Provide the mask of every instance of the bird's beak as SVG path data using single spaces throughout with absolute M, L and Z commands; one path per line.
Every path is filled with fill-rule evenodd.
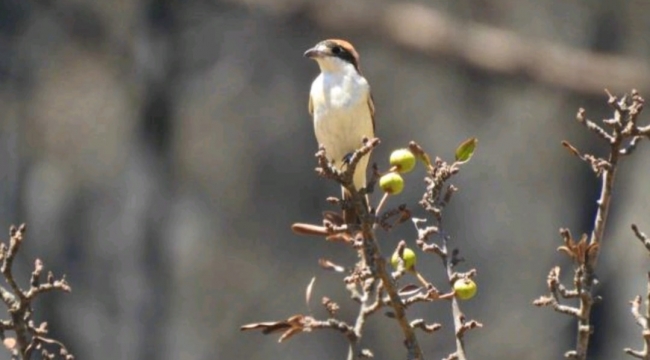
M 316 58 L 324 56 L 325 54 L 322 49 L 321 49 L 317 46 L 307 50 L 304 54 L 305 57 L 310 58 Z

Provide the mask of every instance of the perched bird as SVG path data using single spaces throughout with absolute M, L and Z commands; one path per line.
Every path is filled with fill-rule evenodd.
M 346 162 L 347 157 L 361 146 L 363 137 L 373 138 L 375 129 L 374 116 L 374 107 L 369 84 L 360 71 L 358 54 L 352 45 L 347 41 L 338 39 L 328 39 L 320 42 L 303 54 L 318 63 L 321 72 L 312 83 L 310 92 L 309 111 L 313 117 L 315 133 L 318 143 L 324 146 L 328 157 L 337 168 L 341 169 Z M 366 172 L 369 159 L 369 154 L 359 161 L 353 177 L 353 183 L 356 189 L 363 189 L 366 185 Z M 347 210 L 344 214 L 344 218 L 347 223 L 359 221 L 355 211 Z M 343 199 L 350 199 L 349 193 L 343 188 Z

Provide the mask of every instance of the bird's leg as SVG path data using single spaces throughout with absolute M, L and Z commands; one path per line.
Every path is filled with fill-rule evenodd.
M 348 165 L 349 164 L 354 153 L 355 152 L 349 152 L 351 153 L 347 153 L 342 159 L 342 161 L 344 165 Z

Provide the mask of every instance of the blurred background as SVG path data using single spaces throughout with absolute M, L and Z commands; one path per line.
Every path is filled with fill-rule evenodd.
M 454 148 L 467 137 L 479 137 L 478 153 L 453 181 L 460 189 L 445 214 L 447 229 L 466 260 L 462 269 L 478 268 L 479 295 L 462 305 L 467 316 L 483 322 L 485 329 L 471 332 L 466 339 L 470 359 L 556 359 L 573 346 L 575 321 L 548 308 L 534 308 L 531 301 L 546 293 L 546 277 L 552 265 L 564 265 L 564 278 L 572 278 L 570 262 L 554 250 L 561 244 L 557 229 L 568 226 L 576 236 L 591 229 L 599 183 L 588 167 L 559 146 L 566 139 L 582 150 L 604 156 L 607 148 L 574 120 L 579 106 L 595 121 L 610 116 L 603 88 L 619 94 L 635 88 L 650 98 L 650 2 L 643 0 L 441 0 L 419 1 L 357 0 L 113 0 L 0 0 L 0 176 L 0 230 L 25 221 L 29 227 L 26 245 L 16 264 L 26 283 L 35 256 L 58 275 L 65 273 L 74 291 L 70 294 L 47 294 L 37 302 L 37 321 L 48 321 L 54 337 L 62 339 L 79 359 L 342 359 L 348 350 L 343 337 L 332 332 L 315 332 L 278 345 L 277 337 L 238 331 L 241 324 L 280 319 L 310 311 L 304 301 L 305 286 L 317 275 L 311 312 L 325 318 L 319 299 L 325 295 L 341 304 L 340 317 L 352 319 L 355 309 L 337 276 L 318 269 L 319 257 L 350 265 L 355 255 L 343 246 L 292 234 L 289 226 L 296 221 L 319 223 L 325 197 L 339 193 L 338 186 L 314 175 L 316 143 L 307 109 L 308 89 L 319 69 L 301 53 L 322 39 L 334 37 L 349 39 L 360 53 L 363 72 L 373 87 L 381 145 L 372 160 L 385 168 L 390 151 L 415 140 L 432 154 L 452 160 Z M 603 301 L 597 309 L 591 359 L 623 358 L 622 347 L 642 347 L 641 335 L 630 314 L 628 302 L 646 289 L 647 254 L 628 228 L 633 221 L 650 232 L 649 146 L 643 143 L 632 158 L 626 158 L 620 170 L 599 272 Z M 453 350 L 450 304 L 442 302 L 414 307 L 411 314 L 445 326 L 436 335 L 418 335 L 429 359 L 441 358 Z M 377 315 L 368 322 L 364 340 L 378 359 L 403 359 L 402 339 L 395 322 Z M 408 203 L 418 217 L 423 170 L 406 175 L 408 189 L 388 204 Z M 420 254 L 419 270 L 441 289 L 446 289 L 439 259 Z M 408 223 L 394 232 L 380 234 L 384 251 L 389 255 L 400 238 L 413 245 L 416 233 Z

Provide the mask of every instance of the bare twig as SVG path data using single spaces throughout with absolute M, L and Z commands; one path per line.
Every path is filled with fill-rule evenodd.
M 359 251 L 360 261 L 344 280 L 352 298 L 361 304 L 354 325 L 349 325 L 339 320 L 319 321 L 310 316 L 295 315 L 285 321 L 244 325 L 241 330 L 262 329 L 264 333 L 271 333 L 280 330 L 284 331 L 281 340 L 285 340 L 297 333 L 314 329 L 335 329 L 345 334 L 350 344 L 348 358 L 350 360 L 369 356 L 369 350 L 362 348 L 360 343 L 366 318 L 385 305 L 390 306 L 404 336 L 404 343 L 407 349 L 407 359 L 420 360 L 424 357 L 413 328 L 406 316 L 406 306 L 400 297 L 397 287 L 379 247 L 375 234 L 378 222 L 376 212 L 380 211 L 386 201 L 385 196 L 376 211 L 372 211 L 366 201 L 366 189 L 356 189 L 352 181 L 354 172 L 358 163 L 363 156 L 367 156 L 379 143 L 379 139 L 363 139 L 363 146 L 354 152 L 349 159 L 348 164 L 342 171 L 331 165 L 326 156 L 326 150 L 322 145 L 316 155 L 318 163 L 317 172 L 322 177 L 333 180 L 343 186 L 350 195 L 350 199 L 346 201 L 328 198 L 329 203 L 341 205 L 344 209 L 353 207 L 359 219 L 360 223 L 346 223 L 340 215 L 327 212 L 324 217 L 322 226 L 298 223 L 291 227 L 298 234 L 322 236 L 329 240 L 345 241 Z M 390 217 L 400 213 L 399 223 L 411 215 L 402 205 L 395 211 L 389 211 L 387 217 L 382 217 L 384 227 L 389 226 L 384 222 Z M 326 260 L 320 260 L 321 267 L 339 272 L 346 269 Z M 329 299 L 327 309 L 332 314 L 334 307 Z M 387 299 L 383 299 L 383 294 L 387 294 Z
M 559 267 L 554 268 L 549 275 L 548 284 L 550 295 L 539 298 L 533 303 L 538 306 L 552 306 L 556 311 L 573 316 L 577 319 L 577 337 L 575 349 L 567 352 L 564 356 L 571 359 L 586 360 L 590 336 L 593 330 L 591 322 L 591 311 L 595 301 L 594 288 L 596 284 L 595 271 L 602 243 L 611 202 L 615 177 L 621 157 L 630 154 L 636 147 L 641 137 L 646 136 L 638 126 L 638 116 L 644 107 L 644 101 L 636 90 L 632 90 L 631 95 L 619 98 L 606 91 L 608 95 L 608 103 L 613 110 L 612 118 L 603 120 L 604 127 L 586 118 L 585 109 L 580 109 L 576 117 L 579 123 L 605 141 L 609 147 L 607 159 L 588 154 L 584 154 L 566 141 L 562 143 L 571 153 L 589 164 L 594 172 L 601 180 L 601 186 L 593 228 L 589 236 L 583 235 L 577 242 L 566 228 L 560 230 L 564 243 L 558 250 L 568 255 L 574 261 L 574 289 L 566 290 L 559 282 Z M 559 296 L 566 298 L 578 298 L 580 305 L 576 308 L 560 304 Z M 646 245 L 647 240 L 643 234 L 633 227 L 638 238 Z
M 643 350 L 634 350 L 630 348 L 625 348 L 624 351 L 627 354 L 639 359 L 650 360 L 650 328 L 649 323 L 650 317 L 650 313 L 648 300 L 650 296 L 650 272 L 648 275 L 648 289 L 646 293 L 645 312 L 641 314 L 640 306 L 641 308 L 641 296 L 637 296 L 634 300 L 630 302 L 631 306 L 631 311 L 637 324 L 642 330 L 642 335 L 644 342 Z
M 610 146 L 610 152 L 607 161 L 608 166 L 602 168 L 600 197 L 597 202 L 598 207 L 589 241 L 590 246 L 595 246 L 594 254 L 585 263 L 585 277 L 582 283 L 584 294 L 581 298 L 581 317 L 578 322 L 578 336 L 576 350 L 579 359 L 586 359 L 590 336 L 592 329 L 590 321 L 591 308 L 593 304 L 593 298 L 594 274 L 603 237 L 610 207 L 615 177 L 620 157 L 620 152 L 624 145 L 624 141 L 632 137 L 615 129 L 612 133 L 614 140 L 609 142 Z M 636 121 L 644 102 L 636 90 L 632 90 L 632 96 L 629 103 L 627 98 L 618 99 L 609 94 L 609 102 L 614 110 L 614 118 L 624 122 L 621 127 L 625 128 L 630 124 L 636 126 Z
M 414 253 L 407 253 L 406 241 L 400 241 L 396 249 L 395 272 L 390 272 L 386 259 L 380 248 L 375 232 L 379 227 L 388 230 L 412 217 L 404 204 L 381 213 L 389 196 L 385 194 L 374 211 L 366 201 L 366 189 L 356 189 L 352 181 L 354 171 L 360 159 L 370 153 L 379 143 L 379 139 L 363 139 L 363 146 L 354 152 L 349 159 L 349 164 L 341 171 L 328 162 L 325 148 L 321 147 L 316 155 L 318 163 L 317 172 L 322 177 L 333 180 L 343 186 L 351 196 L 345 200 L 328 198 L 329 203 L 341 206 L 345 211 L 353 207 L 360 222 L 345 221 L 342 216 L 328 212 L 324 214 L 323 225 L 295 224 L 291 227 L 296 233 L 323 237 L 328 240 L 342 240 L 358 251 L 360 260 L 350 270 L 323 258 L 318 262 L 323 269 L 339 273 L 349 272 L 344 281 L 352 299 L 360 304 L 354 325 L 334 318 L 339 306 L 328 298 L 323 298 L 323 304 L 331 318 L 325 321 L 301 314 L 294 315 L 285 320 L 244 325 L 241 330 L 261 330 L 266 334 L 281 332 L 280 342 L 288 339 L 296 334 L 317 329 L 332 329 L 344 334 L 349 343 L 348 360 L 371 357 L 371 351 L 360 346 L 366 318 L 384 307 L 391 308 L 384 313 L 398 322 L 404 338 L 408 360 L 420 360 L 424 358 L 416 333 L 417 328 L 431 334 L 442 326 L 436 323 L 428 324 L 422 319 L 408 320 L 405 310 L 414 303 L 442 300 L 451 300 L 455 319 L 458 359 L 465 359 L 463 338 L 466 331 L 483 325 L 475 321 L 466 321 L 460 310 L 455 291 L 442 294 L 420 273 L 416 270 Z M 439 233 L 443 209 L 457 190 L 452 184 L 445 187 L 445 181 L 458 172 L 460 167 L 471 158 L 477 143 L 476 138 L 470 138 L 456 149 L 456 161 L 450 165 L 438 159 L 431 163 L 430 157 L 415 143 L 410 143 L 409 148 L 415 156 L 423 161 L 428 171 L 426 192 L 421 204 L 437 219 L 437 226 L 426 226 L 423 219 L 412 219 L 418 230 L 417 244 L 423 251 L 437 253 L 442 257 L 451 285 L 458 277 L 470 278 L 476 274 L 475 269 L 465 273 L 457 273 L 453 269 L 461 260 L 457 250 L 448 250 L 447 237 L 443 241 L 443 247 L 427 243 L 430 236 Z M 419 285 L 408 284 L 399 290 L 397 283 L 406 274 L 412 274 L 419 280 Z M 313 292 L 313 281 L 306 290 L 308 304 Z M 378 169 L 373 167 L 373 179 L 378 177 Z M 398 217 L 391 225 L 388 220 Z
M 650 240 L 646 235 L 646 234 L 640 231 L 637 225 L 633 224 L 632 223 L 631 228 L 635 235 L 641 242 L 648 251 L 650 251 Z
M 33 314 L 32 301 L 39 295 L 43 293 L 57 290 L 67 292 L 72 290 L 63 276 L 59 281 L 55 279 L 52 273 L 48 273 L 46 283 L 41 283 L 41 275 L 44 267 L 40 259 L 36 259 L 34 267 L 30 280 L 30 287 L 26 291 L 21 289 L 14 277 L 12 265 L 23 241 L 26 229 L 24 224 L 17 228 L 13 226 L 10 229 L 9 247 L 4 243 L 0 244 L 0 258 L 2 262 L 0 266 L 0 271 L 11 289 L 0 286 L 0 294 L 8 310 L 11 320 L 2 321 L 2 336 L 5 347 L 12 353 L 12 357 L 24 360 L 30 359 L 35 349 L 41 349 L 44 355 L 50 358 L 54 358 L 54 354 L 50 354 L 47 350 L 42 349 L 44 344 L 53 344 L 59 346 L 59 357 L 66 360 L 74 359 L 63 343 L 48 337 L 47 323 L 42 323 L 36 328 L 32 319 Z M 16 338 L 5 337 L 4 331 L 8 330 L 15 331 Z
M 630 348 L 625 348 L 624 352 L 631 356 L 639 359 L 650 360 L 650 271 L 647 275 L 647 279 L 646 292 L 644 304 L 645 311 L 641 313 L 641 296 L 638 296 L 630 302 L 631 308 L 631 312 L 637 324 L 642 330 L 642 336 L 644 343 L 642 350 L 634 350 Z M 635 235 L 641 242 L 648 251 L 650 251 L 649 241 L 650 241 L 646 235 L 638 229 L 637 225 L 632 224 L 631 227 Z
M 325 152 L 322 148 L 317 155 L 319 166 L 317 170 L 321 176 L 332 179 L 340 183 L 351 195 L 352 204 L 361 220 L 360 229 L 362 244 L 362 267 L 367 267 L 372 276 L 378 278 L 381 282 L 383 289 L 388 295 L 390 299 L 390 304 L 395 314 L 395 318 L 399 324 L 405 338 L 405 345 L 407 349 L 407 359 L 423 359 L 423 354 L 414 331 L 406 317 L 405 307 L 399 296 L 397 289 L 387 267 L 386 262 L 380 250 L 379 245 L 375 237 L 374 227 L 375 219 L 370 213 L 365 201 L 365 196 L 355 188 L 352 182 L 352 176 L 361 157 L 365 156 L 375 147 L 380 144 L 377 138 L 364 141 L 364 145 L 358 150 L 353 153 L 348 165 L 342 173 L 328 163 Z M 357 319 L 356 329 L 360 330 L 364 317 L 360 315 Z M 356 350 L 354 345 L 351 351 L 353 357 Z M 364 313 L 363 308 L 359 314 Z
M 442 244 L 428 243 L 430 236 L 436 234 L 444 234 L 442 211 L 451 199 L 452 194 L 458 190 L 452 185 L 445 186 L 446 182 L 454 175 L 459 172 L 459 163 L 449 164 L 438 158 L 431 162 L 429 157 L 419 145 L 412 142 L 409 148 L 417 157 L 423 159 L 428 165 L 428 173 L 425 179 L 427 187 L 420 203 L 423 208 L 432 215 L 436 222 L 435 226 L 425 226 L 425 219 L 412 219 L 418 232 L 417 244 L 425 252 L 431 252 L 437 254 L 441 259 L 446 271 L 449 282 L 452 286 L 461 275 L 455 272 L 454 266 L 459 262 L 457 250 L 451 252 L 449 244 L 450 236 L 442 235 Z M 464 336 L 467 330 L 483 326 L 474 320 L 467 322 L 461 310 L 458 298 L 453 295 L 453 291 L 450 297 L 444 296 L 451 299 L 455 333 L 456 351 L 447 358 L 463 360 L 467 358 L 465 353 Z M 476 270 L 472 269 L 466 276 L 475 276 Z M 429 295 L 438 298 L 443 298 L 436 292 Z

